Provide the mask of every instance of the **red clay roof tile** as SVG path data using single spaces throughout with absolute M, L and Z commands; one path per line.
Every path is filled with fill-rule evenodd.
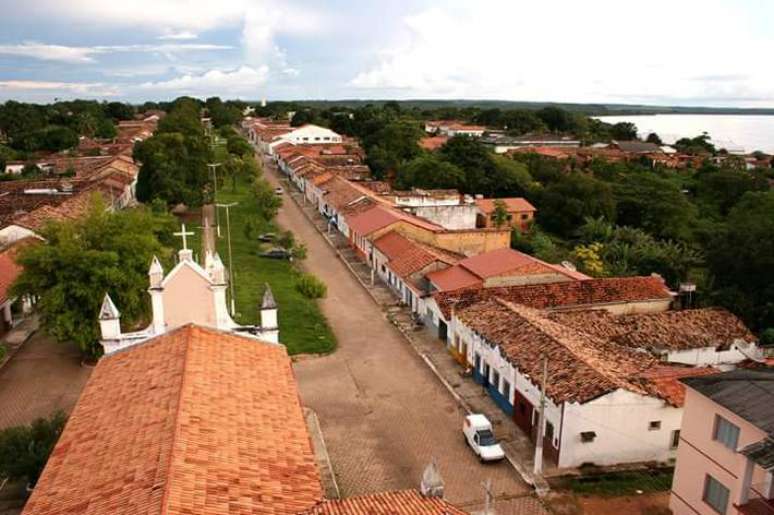
M 74 410 L 23 513 L 27 515 L 70 514 L 104 515 L 112 514 L 296 514 L 322 502 L 322 490 L 289 359 L 284 347 L 192 325 L 188 325 L 125 351 L 103 358 L 95 369 Z

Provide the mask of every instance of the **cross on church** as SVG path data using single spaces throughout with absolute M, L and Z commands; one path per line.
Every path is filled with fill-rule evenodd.
M 186 236 L 192 236 L 196 233 L 192 232 L 186 232 L 186 229 L 185 224 L 181 224 L 181 232 L 177 232 L 173 233 L 173 235 L 182 237 L 183 246 L 183 250 L 187 250 L 187 240 Z

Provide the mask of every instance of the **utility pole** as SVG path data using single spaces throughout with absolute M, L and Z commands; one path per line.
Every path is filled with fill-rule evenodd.
M 227 240 L 229 259 L 229 282 L 231 293 L 231 300 L 230 304 L 231 308 L 231 315 L 235 316 L 235 285 L 236 275 L 233 266 L 231 238 L 230 225 L 230 213 L 229 209 L 234 206 L 238 205 L 238 202 L 235 202 L 227 204 L 216 204 L 216 213 L 218 207 L 222 207 L 226 209 L 227 235 Z
M 214 202 L 217 202 L 217 176 L 216 171 L 217 167 L 221 166 L 221 163 L 209 163 L 206 165 L 210 168 L 213 179 L 213 188 Z M 217 209 L 216 208 L 215 217 L 215 221 L 218 238 L 221 236 L 220 231 L 219 218 Z
M 543 361 L 543 371 L 541 385 L 541 390 L 539 410 L 537 440 L 535 450 L 533 472 L 536 475 L 541 475 L 543 467 L 543 443 L 544 435 L 545 413 L 545 403 L 546 405 L 545 395 L 547 379 L 547 358 L 544 353 L 542 357 Z

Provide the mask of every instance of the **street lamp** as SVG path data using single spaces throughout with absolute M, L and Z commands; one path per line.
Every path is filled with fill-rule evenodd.
M 238 205 L 238 202 L 235 202 L 227 204 L 223 204 L 215 203 L 217 214 L 217 208 L 221 207 L 226 209 L 227 229 L 227 240 L 229 259 L 229 268 L 230 274 L 229 280 L 231 292 L 231 312 L 232 318 L 235 314 L 235 277 L 236 275 L 233 268 L 232 249 L 231 241 L 230 222 L 230 213 L 229 209 L 234 206 Z

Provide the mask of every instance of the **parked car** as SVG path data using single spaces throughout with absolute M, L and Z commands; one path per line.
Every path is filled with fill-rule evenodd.
M 291 252 L 287 250 L 282 248 L 277 247 L 269 250 L 265 252 L 258 254 L 262 257 L 274 259 L 289 259 L 292 257 Z
M 281 187 L 276 187 L 274 191 L 275 195 L 281 196 L 284 192 L 284 189 Z
M 466 442 L 476 454 L 482 462 L 491 461 L 495 461 L 503 459 L 505 455 L 501 446 L 496 440 L 491 422 L 483 414 L 472 414 L 465 417 L 463 425 L 463 433 Z
M 262 242 L 271 242 L 275 240 L 276 239 L 276 235 L 277 234 L 269 232 L 271 233 L 263 233 L 258 236 L 258 240 Z

